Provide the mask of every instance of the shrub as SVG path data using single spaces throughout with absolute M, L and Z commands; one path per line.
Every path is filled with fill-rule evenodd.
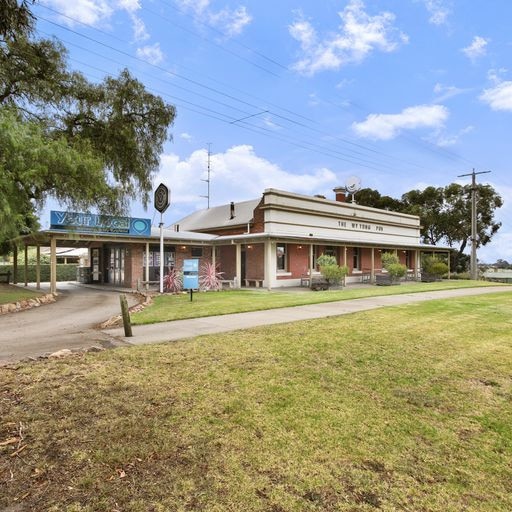
M 182 276 L 180 272 L 175 269 L 168 269 L 168 273 L 164 276 L 163 280 L 164 290 L 171 293 L 177 293 L 181 291 L 183 286 Z
M 438 278 L 442 277 L 442 276 L 448 272 L 448 265 L 435 256 L 428 256 L 423 259 L 423 271 L 428 274 L 430 274 Z
M 217 267 L 210 262 L 206 262 L 201 265 L 199 281 L 201 290 L 219 290 L 222 288 L 222 284 L 221 280 L 224 273 L 222 272 L 218 272 Z
M 407 271 L 407 267 L 399 262 L 398 256 L 392 253 L 388 252 L 383 252 L 381 258 L 383 268 L 387 271 L 392 280 L 398 280 L 402 277 L 406 275 Z
M 77 264 L 57 264 L 57 281 L 63 282 L 64 281 L 77 281 Z M 40 264 L 40 278 L 41 282 L 50 282 L 50 264 Z M 27 265 L 28 277 L 28 282 L 36 282 L 36 265 L 32 264 Z M 25 278 L 24 264 L 18 264 L 17 275 L 18 283 L 23 282 Z M 0 270 L 3 272 L 11 271 L 11 283 L 13 278 L 13 265 L 1 265 Z
M 344 278 L 348 273 L 348 267 L 338 265 L 335 257 L 333 256 L 323 254 L 318 257 L 317 261 L 320 271 L 322 275 L 329 285 L 334 284 L 339 284 Z

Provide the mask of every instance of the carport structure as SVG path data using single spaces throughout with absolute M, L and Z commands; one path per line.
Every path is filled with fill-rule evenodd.
M 84 232 L 77 230 L 57 230 L 53 229 L 36 232 L 14 239 L 13 283 L 18 283 L 20 276 L 20 270 L 17 263 L 18 247 L 22 245 L 24 252 L 24 269 L 23 276 L 25 287 L 28 283 L 28 248 L 36 247 L 36 288 L 40 290 L 41 276 L 41 247 L 50 247 L 50 293 L 57 293 L 57 247 L 85 248 L 89 250 L 90 264 L 88 268 L 91 282 L 101 284 L 136 289 L 153 281 L 155 269 L 159 266 L 159 248 L 160 232 L 159 228 L 152 227 L 149 235 L 138 236 Z M 182 260 L 189 257 L 212 258 L 211 241 L 215 236 L 198 233 L 187 233 L 164 229 L 165 251 L 165 268 L 181 265 Z

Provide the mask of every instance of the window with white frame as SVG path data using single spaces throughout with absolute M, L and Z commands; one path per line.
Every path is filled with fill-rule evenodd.
M 276 247 L 276 267 L 277 271 L 286 271 L 287 269 L 287 257 L 286 244 L 277 244 Z

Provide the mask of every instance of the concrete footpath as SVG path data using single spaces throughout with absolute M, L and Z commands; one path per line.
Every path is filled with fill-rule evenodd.
M 413 293 L 400 295 L 384 296 L 357 299 L 260 311 L 174 321 L 140 326 L 132 326 L 133 337 L 125 338 L 123 329 L 108 329 L 103 332 L 129 344 L 137 345 L 184 339 L 203 335 L 226 332 L 255 327 L 342 315 L 385 307 L 411 304 L 430 300 L 455 298 L 501 292 L 512 292 L 512 287 L 502 286 L 473 288 Z

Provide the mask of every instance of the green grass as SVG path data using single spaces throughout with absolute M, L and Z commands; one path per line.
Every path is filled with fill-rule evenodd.
M 512 510 L 512 319 L 512 292 L 414 304 L 344 316 L 197 338 L 189 341 L 115 350 L 57 361 L 46 361 L 0 370 L 0 442 L 14 438 L 14 442 L 0 447 L 0 508 L 19 504 L 19 510 L 77 511 L 209 511 L 222 512 L 383 511 L 495 512 Z
M 413 293 L 428 291 L 494 285 L 483 281 L 457 281 L 453 280 L 434 283 L 403 283 L 399 286 L 370 286 L 362 288 L 349 288 L 315 292 L 305 289 L 298 291 L 233 290 L 219 292 L 195 293 L 191 303 L 189 294 L 155 296 L 153 304 L 142 311 L 131 315 L 132 324 L 139 325 L 190 318 L 203 317 L 302 305 L 337 301 L 376 296 Z
M 4 284 L 0 284 L 0 305 L 2 304 L 13 303 L 22 300 L 34 298 L 38 297 L 41 295 L 40 293 L 10 285 Z

